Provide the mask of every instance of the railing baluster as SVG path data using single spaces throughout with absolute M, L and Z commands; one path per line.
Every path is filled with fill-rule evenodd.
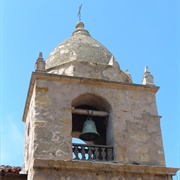
M 94 147 L 91 147 L 90 150 L 89 154 L 90 153 L 89 159 L 91 160 L 94 160 L 95 158 L 95 153 L 94 155 L 95 150 Z
M 89 158 L 89 153 L 88 155 L 89 149 L 89 147 L 85 147 L 84 150 L 85 148 L 85 159 L 88 160 Z
M 107 151 L 106 155 L 107 161 L 110 161 L 111 160 L 110 149 L 107 149 Z
M 94 150 L 95 148 L 94 156 L 95 154 L 95 160 L 99 160 L 98 156 L 99 158 L 99 153 L 98 148 L 95 147 Z
M 109 146 L 105 146 L 99 145 L 101 146 L 95 145 L 78 144 L 73 144 L 72 147 L 73 155 L 73 159 L 76 160 L 87 160 L 106 161 L 112 161 L 113 159 L 113 147 Z
M 82 160 L 86 160 L 85 155 L 85 147 L 81 147 L 82 151 L 81 149 Z
M 87 157 L 86 160 L 90 160 L 90 157 L 92 153 L 91 151 L 91 147 L 87 147 L 86 152 Z
M 78 146 L 75 146 L 74 144 L 74 152 L 73 150 L 75 157 L 74 159 L 79 159 L 78 155 L 79 151 L 78 150 Z
M 82 152 L 82 147 L 78 145 L 77 147 L 78 151 L 78 157 L 81 161 L 82 158 L 82 155 L 81 150 Z
M 102 157 L 102 161 L 106 161 L 106 150 L 105 152 L 106 148 L 101 148 L 102 152 L 101 153 Z

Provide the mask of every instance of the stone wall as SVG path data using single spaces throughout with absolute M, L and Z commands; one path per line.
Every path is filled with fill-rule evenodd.
M 108 80 L 120 82 L 127 82 L 132 83 L 132 81 L 124 72 L 120 70 L 119 66 L 115 66 L 103 64 L 95 64 L 87 62 L 72 61 L 64 64 L 59 67 L 58 67 L 48 70 L 48 73 L 62 75 L 79 77 L 90 78 Z
M 30 107 L 30 112 L 26 119 L 30 118 L 31 124 L 33 131 L 30 132 L 33 141 L 33 145 L 31 153 L 33 153 L 33 158 L 47 159 L 52 160 L 71 160 L 72 158 L 71 132 L 72 128 L 72 115 L 70 110 L 73 99 L 83 94 L 88 93 L 103 97 L 112 107 L 109 120 L 113 126 L 109 135 L 114 146 L 115 161 L 127 164 L 133 164 L 156 165 L 165 166 L 163 148 L 162 143 L 159 118 L 157 111 L 155 97 L 155 92 L 138 90 L 135 88 L 128 89 L 102 86 L 97 86 L 95 81 L 89 84 L 67 82 L 42 80 L 38 80 L 36 80 L 34 91 L 35 107 Z M 31 113 L 35 115 L 30 117 L 29 117 Z M 115 140 L 112 140 L 113 136 Z
M 32 164 L 34 153 L 34 131 L 35 115 L 35 111 L 36 113 L 35 106 L 35 87 L 34 85 L 32 96 L 29 105 L 29 110 L 27 114 L 25 126 L 25 134 L 24 151 L 24 164 L 27 171 L 32 165 Z
M 109 172 L 111 173 L 103 172 L 95 172 L 79 171 L 75 171 L 61 170 L 55 169 L 57 170 L 51 169 L 35 169 L 35 173 L 34 178 L 40 180 L 79 180 L 171 180 L 171 177 L 169 177 L 169 179 L 167 175 L 163 175 L 143 174 L 139 173 L 135 174 L 128 173 L 124 173 L 118 174 L 120 173 L 115 173 Z

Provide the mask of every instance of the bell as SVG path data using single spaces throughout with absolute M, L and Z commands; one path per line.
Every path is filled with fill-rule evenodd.
M 96 129 L 96 126 L 94 122 L 90 116 L 84 123 L 82 132 L 79 137 L 81 139 L 87 141 L 91 141 L 95 140 L 100 136 Z

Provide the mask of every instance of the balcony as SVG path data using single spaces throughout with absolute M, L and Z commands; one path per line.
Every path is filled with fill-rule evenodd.
M 78 160 L 95 161 L 113 161 L 113 147 L 111 146 L 94 145 L 79 144 L 72 143 L 73 156 L 73 160 Z

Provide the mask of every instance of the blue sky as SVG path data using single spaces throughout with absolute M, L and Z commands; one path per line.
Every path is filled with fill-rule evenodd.
M 113 54 L 118 61 L 122 70 L 129 69 L 134 83 L 141 84 L 145 65 L 148 66 L 154 78 L 155 84 L 161 87 L 156 96 L 157 100 L 158 113 L 161 117 L 161 127 L 166 159 L 166 165 L 169 167 L 180 167 L 180 68 L 180 0 L 113 0 L 109 1 L 105 0 L 54 0 L 50 1 L 38 0 L 25 1 L 23 0 L 1 0 L 0 17 L 1 15 L 0 58 L 1 105 L 0 110 L 1 119 L 0 124 L 0 154 L 0 164 L 11 165 L 23 165 L 24 123 L 21 121 L 31 74 L 34 69 L 34 65 L 40 51 L 42 51 L 45 60 L 56 46 L 70 36 L 74 30 L 78 19 L 77 15 L 79 6 L 82 2 L 82 20 L 85 24 L 85 28 L 90 32 L 91 36 L 106 46 Z

